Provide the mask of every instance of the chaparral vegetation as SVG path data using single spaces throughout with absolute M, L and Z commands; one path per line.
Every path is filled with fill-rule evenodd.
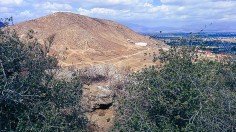
M 159 57 L 154 56 L 154 61 L 158 60 L 162 62 L 163 66 L 161 67 L 152 67 L 146 68 L 139 72 L 135 73 L 131 76 L 131 81 L 125 85 L 128 93 L 121 98 L 120 101 L 119 113 L 117 119 L 114 130 L 117 131 L 184 131 L 212 131 L 216 132 L 229 131 L 236 131 L 236 60 L 234 56 L 230 56 L 222 58 L 218 61 L 212 61 L 208 59 L 200 59 L 197 53 L 197 49 L 192 47 L 185 46 L 173 47 L 167 52 L 162 51 Z
M 77 77 L 69 82 L 64 80 L 59 80 L 54 77 L 58 68 L 59 68 L 58 63 L 55 57 L 47 55 L 48 51 L 47 46 L 43 47 L 33 36 L 33 31 L 29 31 L 27 38 L 21 41 L 16 33 L 6 27 L 6 28 L 0 30 L 0 103 L 0 130 L 3 131 L 72 131 L 85 130 L 87 122 L 80 105 L 81 92 L 82 85 Z M 48 39 L 48 46 L 53 43 L 53 36 Z

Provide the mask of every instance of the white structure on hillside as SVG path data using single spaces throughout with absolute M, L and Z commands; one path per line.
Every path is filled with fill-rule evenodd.
M 147 43 L 142 42 L 138 42 L 136 43 L 135 44 L 135 45 L 140 46 L 147 46 Z

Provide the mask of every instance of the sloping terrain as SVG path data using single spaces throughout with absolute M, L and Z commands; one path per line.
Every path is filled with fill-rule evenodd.
M 105 64 L 110 63 L 114 64 L 119 67 L 128 66 L 134 68 L 139 68 L 151 62 L 144 62 L 144 53 L 151 53 L 157 50 L 153 47 L 167 47 L 164 43 L 136 33 L 124 26 L 119 24 L 112 21 L 105 20 L 83 16 L 78 14 L 58 12 L 50 15 L 33 20 L 28 21 L 17 24 L 12 27 L 19 33 L 20 37 L 24 37 L 28 31 L 28 30 L 33 29 L 35 33 L 35 35 L 39 40 L 42 44 L 49 36 L 55 35 L 54 42 L 50 50 L 50 54 L 54 54 L 58 57 L 60 64 L 64 67 L 74 66 L 79 68 L 96 64 Z M 134 43 L 136 42 L 144 42 L 149 45 L 144 47 L 140 46 L 136 46 Z
M 160 48 L 166 49 L 169 47 L 162 42 L 139 34 L 138 34 L 126 27 L 117 23 L 111 21 L 93 18 L 71 13 L 64 13 L 60 12 L 36 19 L 20 23 L 12 26 L 23 40 L 26 36 L 30 29 L 32 29 L 36 38 L 44 46 L 46 41 L 50 36 L 54 36 L 53 44 L 49 50 L 49 54 L 53 54 L 57 56 L 59 63 L 64 69 L 58 74 L 58 78 L 66 78 L 70 79 L 74 73 L 67 70 L 71 67 L 79 68 L 81 70 L 80 77 L 83 83 L 83 78 L 90 80 L 95 80 L 96 81 L 83 88 L 83 97 L 82 101 L 83 107 L 88 110 L 86 114 L 91 124 L 91 131 L 107 131 L 111 129 L 115 120 L 116 105 L 114 105 L 115 95 L 115 91 L 113 87 L 119 86 L 119 84 L 126 80 L 126 72 L 130 72 L 130 70 L 138 70 L 142 68 L 146 65 L 153 65 L 152 59 L 154 51 L 157 55 Z M 142 45 L 137 45 L 137 43 Z

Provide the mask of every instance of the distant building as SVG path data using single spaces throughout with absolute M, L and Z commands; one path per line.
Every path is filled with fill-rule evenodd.
M 140 46 L 147 46 L 147 43 L 142 42 L 138 42 L 136 43 L 135 44 L 135 45 Z

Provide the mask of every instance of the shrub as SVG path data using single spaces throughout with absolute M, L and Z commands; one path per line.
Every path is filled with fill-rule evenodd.
M 5 131 L 74 131 L 85 130 L 86 120 L 79 103 L 81 96 L 81 83 L 77 77 L 70 82 L 54 79 L 55 69 L 59 68 L 55 57 L 47 55 L 47 48 L 44 49 L 33 36 L 33 30 L 29 31 L 28 35 L 25 41 L 21 41 L 15 31 L 13 31 L 6 28 L 4 30 L 0 29 L 0 98 L 0 130 Z M 52 45 L 52 37 L 51 36 L 48 41 Z
M 220 60 L 220 62 L 207 60 L 198 59 L 197 53 L 197 49 L 184 46 L 179 47 L 173 47 L 167 52 L 161 51 L 159 57 L 154 59 L 162 62 L 165 65 L 161 68 L 153 67 L 146 68 L 132 76 L 133 80 L 125 86 L 129 94 L 120 100 L 119 114 L 118 115 L 114 130 L 127 131 L 236 131 L 236 69 L 236 64 L 235 57 L 231 56 Z

